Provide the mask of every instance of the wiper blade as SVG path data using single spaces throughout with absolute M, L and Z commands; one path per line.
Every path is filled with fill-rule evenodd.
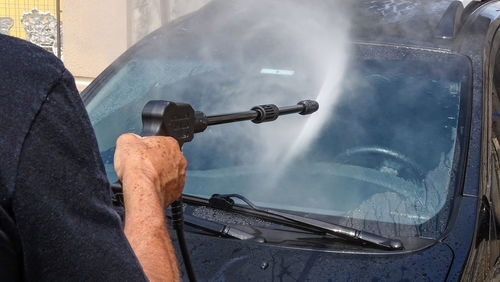
M 235 238 L 241 240 L 247 240 L 255 237 L 251 234 L 236 228 L 223 224 L 198 218 L 194 216 L 184 215 L 184 224 L 200 229 L 213 233 L 224 236 Z
M 197 217 L 186 214 L 184 214 L 184 224 L 210 233 L 212 233 L 220 236 L 229 237 L 241 240 L 246 240 L 255 238 L 255 236 L 249 233 L 239 229 L 223 224 L 207 220 L 201 219 Z M 167 216 L 171 219 L 171 214 L 168 210 Z
M 216 208 L 224 209 L 228 210 L 233 208 L 234 202 L 231 198 L 237 198 L 243 201 L 252 209 L 259 212 L 279 217 L 291 221 L 300 225 L 304 229 L 312 230 L 312 229 L 347 239 L 361 241 L 390 250 L 400 250 L 404 248 L 402 242 L 399 240 L 385 237 L 372 233 L 345 226 L 339 225 L 305 217 L 269 209 L 260 208 L 254 205 L 253 203 L 243 196 L 238 194 L 213 194 L 209 200 L 210 205 Z

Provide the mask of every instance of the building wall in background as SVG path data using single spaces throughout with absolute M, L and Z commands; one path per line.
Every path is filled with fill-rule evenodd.
M 171 1 L 169 13 L 170 11 L 170 20 L 173 20 L 188 13 L 198 10 L 198 9 L 206 4 L 212 0 L 169 0 Z
M 80 91 L 107 66 L 122 53 L 127 49 L 127 5 L 126 1 L 120 0 L 67 0 L 62 3 L 62 7 L 65 17 L 63 28 L 64 63 L 77 80 L 77 85 Z
M 79 91 L 83 90 L 89 83 L 123 52 L 147 34 L 172 20 L 198 9 L 211 0 L 67 0 L 0 0 L 0 33 L 4 33 L 31 41 L 58 55 L 75 77 Z M 25 13 L 33 13 L 33 9 L 37 9 L 41 15 L 49 13 L 57 19 L 60 32 L 52 23 L 50 27 L 50 34 L 45 34 L 43 38 L 53 37 L 57 38 L 61 37 L 60 43 L 56 40 L 53 45 L 47 38 L 42 42 L 34 42 L 41 39 L 36 33 L 47 33 L 47 23 L 39 17 L 39 25 L 35 27 L 35 36 L 28 36 L 22 23 L 21 19 Z M 64 25 L 61 17 L 64 10 Z
M 22 38 L 40 46 L 50 52 L 62 59 L 62 48 L 60 39 L 62 35 L 62 14 L 60 8 L 61 0 L 10 0 L 6 1 L 0 1 L 0 33 Z
M 100 73 L 112 62 L 129 47 L 146 35 L 169 21 L 198 9 L 211 0 L 125 0 L 65 0 L 62 5 L 65 19 L 63 29 L 64 62 L 66 66 L 75 76 L 78 88 L 82 90 Z
M 128 8 L 127 14 L 128 18 L 127 36 L 127 43 L 129 47 L 163 24 L 169 22 L 169 9 L 170 1 L 166 0 L 128 0 L 127 4 Z
M 21 19 L 24 13 L 29 13 L 35 8 L 44 13 L 48 12 L 55 16 L 57 15 L 57 0 L 8 0 L 6 1 L 0 1 L 0 17 L 9 18 L 13 19 L 13 25 L 10 29 L 10 35 L 21 38 L 26 39 L 26 34 L 23 26 L 21 22 Z

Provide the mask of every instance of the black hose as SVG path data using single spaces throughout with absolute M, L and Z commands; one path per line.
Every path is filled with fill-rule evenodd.
M 172 203 L 171 206 L 172 218 L 172 222 L 173 226 L 176 231 L 177 237 L 181 251 L 185 267 L 188 277 L 191 282 L 195 282 L 196 280 L 195 274 L 191 262 L 184 234 L 183 206 L 182 197 Z

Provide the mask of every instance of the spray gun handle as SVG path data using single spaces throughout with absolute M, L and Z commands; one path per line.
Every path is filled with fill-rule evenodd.
M 152 100 L 145 105 L 142 112 L 142 119 L 143 127 L 140 136 L 170 136 L 177 140 L 178 143 L 181 149 L 183 144 L 192 140 L 194 136 L 195 129 L 200 132 L 206 129 L 206 119 L 204 114 L 200 112 L 195 112 L 189 104 L 177 103 L 161 100 Z M 111 185 L 111 189 L 116 196 L 122 193 L 122 183 L 119 180 Z
M 189 104 L 177 103 L 160 100 L 151 100 L 144 107 L 142 113 L 143 130 L 140 136 L 170 136 L 177 140 L 181 149 L 184 142 L 189 142 L 193 139 L 195 130 L 195 124 L 197 124 L 197 120 L 195 120 L 195 113 L 193 109 Z M 182 230 L 183 226 L 183 208 L 182 197 L 171 203 L 172 219 L 173 227 L 177 230 Z M 204 113 L 197 112 L 198 123 L 202 124 Z
M 195 124 L 199 124 L 197 128 L 198 130 L 202 128 L 204 130 L 206 126 L 203 128 L 203 122 L 204 114 L 200 112 L 197 112 L 198 120 L 195 120 L 195 112 L 189 104 L 176 103 L 168 101 L 158 100 L 152 100 L 145 105 L 142 112 L 142 119 L 143 127 L 140 136 L 170 136 L 177 140 L 177 141 L 181 149 L 185 142 L 190 142 L 193 138 L 195 128 Z M 115 197 L 115 201 L 119 203 L 123 201 L 122 198 L 123 189 L 121 181 L 117 181 L 110 186 Z

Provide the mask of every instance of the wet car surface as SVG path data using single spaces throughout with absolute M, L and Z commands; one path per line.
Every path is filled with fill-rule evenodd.
M 114 140 L 124 132 L 141 132 L 141 109 L 148 100 L 159 99 L 190 103 L 194 108 L 212 113 L 246 110 L 254 105 L 268 103 L 287 105 L 305 99 L 318 99 L 321 110 L 309 117 L 285 117 L 266 125 L 242 123 L 211 128 L 184 146 L 183 151 L 189 163 L 185 191 L 186 237 L 198 279 L 212 281 L 244 279 L 258 281 L 279 280 L 433 280 L 486 279 L 499 256 L 499 197 L 496 128 L 497 99 L 497 54 L 500 41 L 496 35 L 500 7 L 499 3 L 473 3 L 464 9 L 461 3 L 450 1 L 361 1 L 345 4 L 334 1 L 316 1 L 306 4 L 295 1 L 213 1 L 199 11 L 173 22 L 145 38 L 110 66 L 82 95 L 96 133 L 110 182 L 117 180 L 113 168 Z M 401 241 L 404 248 L 388 249 L 360 240 L 351 240 L 251 209 L 238 199 L 231 209 L 222 209 L 208 201 L 212 194 L 242 194 L 258 206 L 339 225 Z M 233 233 L 216 232 L 217 228 L 232 229 Z

